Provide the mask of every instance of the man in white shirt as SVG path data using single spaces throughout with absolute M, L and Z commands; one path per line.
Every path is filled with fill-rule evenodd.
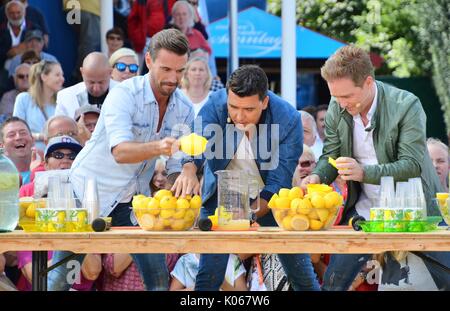
M 84 81 L 58 92 L 57 95 L 55 115 L 66 115 L 75 119 L 75 111 L 80 107 L 88 104 L 93 105 L 100 109 L 110 89 L 118 83 L 112 80 L 111 79 L 111 75 L 112 69 L 106 56 L 99 52 L 92 52 L 86 56 L 80 69 Z

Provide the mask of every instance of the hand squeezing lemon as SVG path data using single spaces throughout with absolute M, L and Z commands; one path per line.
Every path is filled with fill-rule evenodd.
M 196 156 L 202 154 L 206 149 L 207 141 L 208 143 L 207 139 L 194 133 L 189 134 L 191 135 L 184 136 L 179 139 L 181 152 L 182 151 L 188 155 L 192 156 Z

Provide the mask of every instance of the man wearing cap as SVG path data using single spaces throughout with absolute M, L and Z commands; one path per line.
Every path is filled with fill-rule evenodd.
M 58 92 L 56 102 L 55 115 L 64 115 L 75 118 L 75 110 L 84 105 L 93 105 L 100 109 L 108 93 L 118 82 L 111 80 L 111 75 L 112 69 L 106 56 L 99 52 L 92 52 L 86 56 L 80 69 L 84 81 L 64 89 Z
M 50 139 L 46 147 L 44 155 L 45 163 L 45 171 L 54 170 L 63 170 L 70 169 L 74 160 L 77 155 L 81 150 L 83 148 L 79 142 L 73 138 L 69 136 L 58 136 Z M 25 185 L 20 188 L 19 197 L 27 196 L 33 196 L 34 192 L 34 181 L 30 183 Z
M 58 62 L 57 58 L 49 53 L 43 52 L 44 44 L 44 35 L 42 31 L 38 29 L 26 31 L 24 41 L 26 50 L 33 50 L 39 56 L 41 60 L 46 60 L 56 62 Z M 16 68 L 21 62 L 21 58 L 23 54 L 22 53 L 15 56 L 11 61 L 9 67 L 9 76 L 13 76 Z

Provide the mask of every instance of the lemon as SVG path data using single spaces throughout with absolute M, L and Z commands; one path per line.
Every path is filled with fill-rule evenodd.
M 307 190 L 308 194 L 318 193 L 323 194 L 329 193 L 329 192 L 333 191 L 333 188 L 325 184 L 308 184 L 307 186 Z
M 304 215 L 296 215 L 292 217 L 291 222 L 291 226 L 293 229 L 294 230 L 299 231 L 303 231 L 308 230 L 310 223 L 308 218 Z
M 188 200 L 189 202 L 192 198 L 192 196 L 191 195 L 186 195 L 181 198 Z
M 290 203 L 291 203 L 288 197 L 281 197 L 281 196 L 277 199 L 276 200 L 276 207 L 282 209 L 289 209 L 290 207 Z
M 327 219 L 329 215 L 329 210 L 327 209 L 316 209 L 316 212 L 319 217 L 320 221 L 325 222 Z
M 168 190 L 164 189 L 160 189 L 162 190 L 157 191 L 154 196 L 157 200 L 161 201 L 162 198 L 166 196 L 173 196 L 172 192 Z
M 20 208 L 26 209 L 32 204 L 34 199 L 32 198 L 34 197 L 22 197 L 20 198 L 19 199 L 19 204 Z
M 336 192 L 332 191 L 334 192 L 327 193 L 323 198 L 325 202 L 325 207 L 327 208 L 331 208 L 339 205 L 341 204 L 339 204 L 341 200 L 340 195 Z
M 173 220 L 170 218 L 168 219 L 164 219 L 163 218 L 162 223 L 164 227 L 170 227 L 172 223 Z
M 36 213 L 36 205 L 34 204 L 30 204 L 26 210 L 26 216 L 30 218 L 35 219 Z
M 146 196 L 142 194 L 137 195 L 133 196 L 132 202 L 132 206 L 133 208 L 138 207 L 139 203 L 141 199 L 146 198 Z
M 160 200 L 159 205 L 161 209 L 175 209 L 177 206 L 177 200 L 175 197 L 171 196 L 165 196 Z
M 175 209 L 162 209 L 160 212 L 160 217 L 164 219 L 167 219 L 172 217 L 175 213 L 176 212 Z
M 325 202 L 324 198 L 320 195 L 318 194 L 314 194 L 311 199 L 311 205 L 316 208 L 325 208 Z
M 155 216 L 159 214 L 160 210 L 159 201 L 155 198 L 151 198 L 147 205 L 148 211 L 150 214 L 155 215 Z
M 156 221 L 154 225 L 153 230 L 160 231 L 164 230 L 164 224 L 162 219 L 156 219 Z
M 176 203 L 177 209 L 186 209 L 190 208 L 190 203 L 187 199 L 179 198 Z
M 189 134 L 191 135 L 184 136 L 179 139 L 181 152 L 182 151 L 191 156 L 196 156 L 202 154 L 206 149 L 207 141 L 208 143 L 207 139 L 194 133 Z
M 328 157 L 328 163 L 332 165 L 333 167 L 337 169 L 336 160 L 331 157 Z
M 281 223 L 283 218 L 285 215 L 285 211 L 279 210 L 275 210 L 277 211 L 273 211 L 273 215 L 276 221 L 280 223 Z
M 301 188 L 297 187 L 292 187 L 294 188 L 290 189 L 288 196 L 290 200 L 293 200 L 297 198 L 303 198 L 303 190 Z
M 184 220 L 184 229 L 187 230 L 191 228 L 194 224 L 194 219 L 190 220 Z
M 152 230 L 155 224 L 155 216 L 154 216 L 150 214 L 145 214 L 140 217 L 139 222 L 140 226 L 145 230 Z
M 213 227 L 216 226 L 218 226 L 218 216 L 216 215 L 211 215 L 213 216 L 208 216 L 208 217 L 211 221 Z
M 276 201 L 279 197 L 278 194 L 274 194 L 271 198 L 268 203 L 268 207 L 270 208 L 274 208 L 278 207 L 276 205 Z
M 182 219 L 175 219 L 171 224 L 171 229 L 173 230 L 180 231 L 185 229 L 185 221 Z
M 295 198 L 291 201 L 290 205 L 291 209 L 293 209 L 297 211 L 298 208 L 302 202 L 302 199 L 300 198 Z
M 287 230 L 291 230 L 293 229 L 291 225 L 292 216 L 288 216 L 284 217 L 282 221 L 282 225 L 283 229 Z
M 185 212 L 184 219 L 186 222 L 194 220 L 196 216 L 194 211 L 192 210 L 188 210 Z
M 307 215 L 309 219 L 315 220 L 319 220 L 320 219 L 317 213 L 316 209 L 312 209 L 308 215 Z
M 279 191 L 279 197 L 282 198 L 289 198 L 289 195 L 290 189 L 285 188 L 281 188 Z
M 306 198 L 302 199 L 301 202 L 299 202 L 299 205 L 297 209 L 297 212 L 304 215 L 308 215 L 311 211 L 312 210 L 312 206 L 310 200 Z
M 184 218 L 186 211 L 185 209 L 177 209 L 175 213 L 174 213 L 172 217 L 176 219 L 180 219 Z
M 446 206 L 446 201 L 449 197 L 449 193 L 436 193 L 436 198 L 439 203 L 440 206 L 442 207 Z
M 323 224 L 322 222 L 318 220 L 313 219 L 311 220 L 310 221 L 310 229 L 313 230 L 320 230 L 322 228 Z
M 291 216 L 295 216 L 297 214 L 297 210 L 296 209 L 292 209 L 292 206 L 288 211 L 288 215 Z
M 201 208 L 202 204 L 202 201 L 200 196 L 198 195 L 194 195 L 190 201 L 190 208 L 194 209 L 198 209 Z

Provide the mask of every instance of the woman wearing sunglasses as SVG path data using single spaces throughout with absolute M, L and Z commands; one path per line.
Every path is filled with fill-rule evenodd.
M 111 74 L 111 78 L 116 81 L 121 82 L 127 79 L 138 75 L 139 68 L 138 63 L 138 57 L 136 53 L 132 50 L 128 48 L 120 48 L 112 54 L 110 58 L 109 57 L 109 62 L 113 69 Z

